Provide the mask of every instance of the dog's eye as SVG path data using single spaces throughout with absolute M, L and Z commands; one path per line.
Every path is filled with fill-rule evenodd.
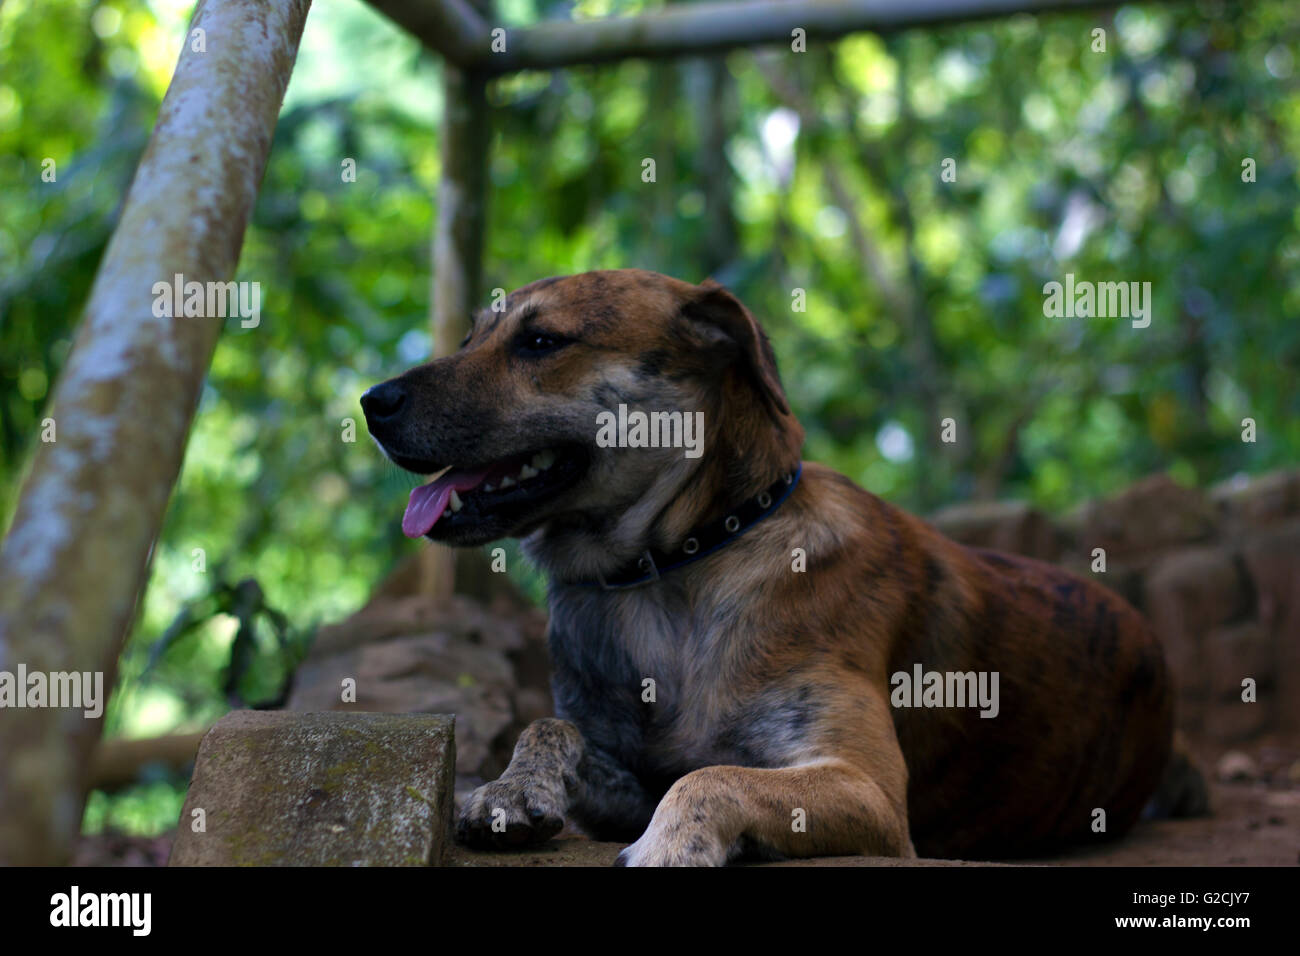
M 569 344 L 571 340 L 558 336 L 540 332 L 525 332 L 518 337 L 515 342 L 515 351 L 522 356 L 531 357 L 539 357 L 556 351 Z

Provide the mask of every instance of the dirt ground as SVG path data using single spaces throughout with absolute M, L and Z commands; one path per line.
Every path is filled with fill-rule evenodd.
M 1140 822 L 1126 837 L 1051 858 L 1018 862 L 1035 865 L 1103 867 L 1108 866 L 1295 866 L 1300 864 L 1300 742 L 1271 740 L 1230 755 L 1197 753 L 1198 761 L 1210 778 L 1212 816 L 1190 819 Z M 623 844 L 597 842 L 566 834 L 537 848 L 512 852 L 477 852 L 453 845 L 446 863 L 450 866 L 611 866 Z M 166 866 L 171 836 L 142 837 L 108 833 L 81 838 L 72 863 L 83 866 Z M 922 860 L 907 861 L 875 857 L 837 857 L 754 865 L 781 866 L 987 866 L 979 861 Z M 1239 779 L 1230 782 L 1217 778 L 1236 775 Z
M 1140 822 L 1125 838 L 1057 857 L 1019 862 L 1028 865 L 1103 866 L 1294 866 L 1300 863 L 1300 787 L 1277 788 L 1260 782 L 1211 784 L 1213 816 L 1195 819 Z M 476 852 L 458 846 L 453 849 L 448 866 L 611 866 L 623 844 L 595 842 L 577 837 L 560 837 L 538 848 L 515 852 Z M 925 860 L 901 861 L 890 857 L 835 857 L 754 865 L 775 866 L 988 866 L 976 861 Z

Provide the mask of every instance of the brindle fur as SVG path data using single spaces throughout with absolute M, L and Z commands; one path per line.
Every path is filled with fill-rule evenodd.
M 550 644 L 557 718 L 537 721 L 522 734 L 507 772 L 471 795 L 460 813 L 458 837 L 474 847 L 518 846 L 546 840 L 569 820 L 599 839 L 635 840 L 619 857 L 624 865 L 721 864 L 743 855 L 802 857 L 832 854 L 998 858 L 1045 853 L 1091 837 L 1095 809 L 1105 810 L 1108 836 L 1121 834 L 1137 819 L 1171 754 L 1172 695 L 1161 646 L 1140 614 L 1107 588 L 1037 561 L 961 546 L 826 467 L 806 463 L 798 488 L 777 512 L 725 548 L 642 588 L 610 592 L 579 583 L 615 569 L 650 546 L 675 548 L 692 527 L 720 516 L 797 466 L 804 432 L 789 410 L 766 337 L 747 310 L 716 283 L 695 286 L 645 271 L 623 270 L 541 280 L 510 295 L 504 313 L 481 312 L 462 351 L 400 377 L 412 399 L 400 425 L 375 435 L 390 456 L 439 464 L 487 461 L 553 442 L 582 443 L 592 458 L 582 482 L 530 513 L 437 538 L 462 545 L 515 535 L 550 577 Z M 706 430 L 703 458 L 687 460 L 679 449 L 596 448 L 595 414 L 621 403 L 647 410 L 703 410 Z M 976 709 L 891 707 L 889 676 L 917 664 L 929 671 L 998 671 L 1001 713 L 987 720 Z M 510 345 L 522 328 L 565 334 L 575 344 L 541 359 L 520 359 Z M 794 548 L 807 553 L 806 572 L 791 570 Z M 642 701 L 646 678 L 654 680 L 655 702 Z M 504 833 L 491 827 L 497 809 L 504 810 Z

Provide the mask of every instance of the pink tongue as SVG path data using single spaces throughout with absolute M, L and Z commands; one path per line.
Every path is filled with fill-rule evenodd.
M 442 516 L 446 510 L 452 491 L 465 491 L 478 486 L 488 474 L 487 470 L 475 472 L 451 471 L 429 483 L 412 490 L 402 521 L 402 531 L 408 538 L 418 538 L 428 533 Z

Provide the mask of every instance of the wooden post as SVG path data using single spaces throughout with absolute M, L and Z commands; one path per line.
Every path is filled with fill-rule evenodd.
M 486 92 L 487 78 L 483 73 L 466 73 L 448 63 L 444 65 L 444 114 L 440 146 L 442 171 L 437 198 L 436 232 L 434 237 L 431 300 L 434 355 L 441 357 L 455 352 L 467 331 L 472 310 L 480 306 L 483 249 L 485 229 L 490 127 Z
M 231 278 L 260 182 L 310 0 L 200 0 L 157 122 L 96 277 L 71 354 L 56 387 L 48 424 L 21 493 L 10 530 L 0 553 L 0 672 L 46 674 L 76 672 L 109 691 L 185 447 L 188 430 L 223 319 L 214 315 L 169 317 L 157 315 L 157 283 L 222 281 Z M 62 864 L 80 830 L 85 778 L 101 725 L 93 707 L 8 706 L 0 715 L 0 865 Z
M 441 169 L 433 250 L 431 309 L 433 353 L 436 358 L 455 352 L 468 329 L 470 313 L 480 305 L 489 162 L 490 112 L 487 97 L 488 77 L 482 72 L 464 71 L 448 62 L 443 65 L 444 116 L 440 136 Z M 454 588 L 455 553 L 452 548 L 431 543 L 422 554 L 424 592 L 440 599 L 452 595 Z

